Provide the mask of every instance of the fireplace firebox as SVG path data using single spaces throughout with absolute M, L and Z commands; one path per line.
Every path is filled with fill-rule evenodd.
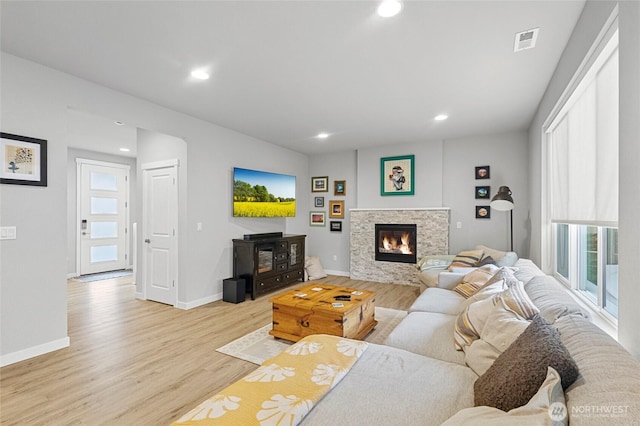
M 411 263 L 415 264 L 417 260 L 416 254 L 417 240 L 417 226 L 414 224 L 375 224 L 375 261 L 381 261 Z

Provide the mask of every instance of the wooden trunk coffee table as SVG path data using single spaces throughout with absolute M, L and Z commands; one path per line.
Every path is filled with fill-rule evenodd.
M 273 328 L 269 333 L 276 337 L 292 341 L 297 341 L 308 335 L 315 334 L 327 334 L 356 339 L 362 339 L 378 325 L 375 316 L 375 292 L 351 288 L 327 285 L 318 283 L 311 283 L 275 297 L 269 300 L 273 305 Z

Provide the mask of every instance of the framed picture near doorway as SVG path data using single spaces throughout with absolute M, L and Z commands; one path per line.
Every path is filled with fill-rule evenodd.
M 0 173 L 0 183 L 5 184 L 11 184 L 37 186 L 47 186 L 47 142 L 46 140 L 17 135 L 6 133 L 0 133 L 0 163 L 2 166 Z

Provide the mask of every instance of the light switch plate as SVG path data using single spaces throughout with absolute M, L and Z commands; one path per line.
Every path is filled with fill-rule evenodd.
M 17 238 L 16 233 L 16 227 L 14 226 L 2 226 L 4 227 L 0 227 L 0 240 L 6 240 L 15 239 Z

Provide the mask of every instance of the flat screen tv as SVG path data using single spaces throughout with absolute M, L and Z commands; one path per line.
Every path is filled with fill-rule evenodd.
M 233 217 L 295 217 L 296 213 L 295 193 L 296 185 L 296 177 L 288 175 L 245 169 L 236 167 L 234 170 Z

